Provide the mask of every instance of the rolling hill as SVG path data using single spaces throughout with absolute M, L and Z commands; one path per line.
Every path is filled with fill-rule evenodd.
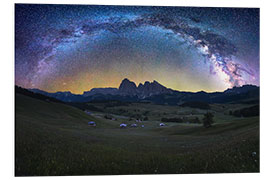
M 16 92 L 15 97 L 15 176 L 59 175 L 98 175 L 121 174 L 164 174 L 187 173 L 259 172 L 259 121 L 258 117 L 247 118 L 226 123 L 216 124 L 209 130 L 204 128 L 200 125 L 183 125 L 175 123 L 167 123 L 166 127 L 158 127 L 159 121 L 151 120 L 144 122 L 145 127 L 120 129 L 119 124 L 123 122 L 133 123 L 124 118 L 114 121 L 100 117 L 89 115 L 79 109 L 60 102 L 55 102 L 44 99 L 37 98 L 20 92 Z M 97 127 L 90 127 L 86 124 L 90 121 L 96 121 Z M 131 104 L 128 107 L 132 110 L 139 106 Z M 148 104 L 144 104 L 145 107 L 153 105 Z M 253 151 L 258 154 L 252 155 Z M 101 113 L 102 116 L 107 113 Z

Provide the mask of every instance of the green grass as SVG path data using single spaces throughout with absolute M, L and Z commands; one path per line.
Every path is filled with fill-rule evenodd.
M 149 174 L 204 173 L 249 172 L 259 172 L 259 118 L 240 118 L 227 121 L 221 121 L 215 124 L 210 128 L 204 128 L 200 125 L 189 124 L 167 123 L 168 127 L 158 127 L 160 122 L 158 116 L 154 113 L 165 113 L 171 115 L 176 112 L 189 114 L 190 110 L 201 114 L 200 110 L 186 108 L 182 111 L 178 109 L 179 107 L 151 105 L 147 104 L 135 104 L 130 106 L 117 108 L 127 108 L 133 112 L 135 107 L 141 111 L 149 111 L 149 121 L 142 122 L 146 128 L 134 128 L 120 129 L 118 125 L 122 122 L 133 123 L 124 118 L 114 121 L 87 115 L 83 111 L 67 105 L 43 101 L 18 94 L 16 94 L 15 165 L 15 176 L 55 175 L 93 175 L 116 174 Z M 95 121 L 98 127 L 88 127 L 87 121 Z M 215 113 L 228 119 L 229 116 L 224 115 L 216 110 Z M 109 112 L 115 112 L 116 106 L 107 110 Z M 252 156 L 252 152 L 256 152 L 256 156 Z
M 106 103 L 88 103 L 91 105 L 103 110 L 108 113 L 130 117 L 135 117 L 139 114 L 143 117 L 147 116 L 150 121 L 159 121 L 163 118 L 180 118 L 178 117 L 191 118 L 197 117 L 202 120 L 204 114 L 208 111 L 214 113 L 214 121 L 217 123 L 222 123 L 231 121 L 235 121 L 239 120 L 239 118 L 229 115 L 229 111 L 253 106 L 252 104 L 210 104 L 211 109 L 209 110 L 197 109 L 188 107 L 184 107 L 164 105 L 158 105 L 150 103 L 149 104 L 143 103 L 131 103 L 127 106 L 106 107 Z M 123 119 L 124 121 L 127 119 Z

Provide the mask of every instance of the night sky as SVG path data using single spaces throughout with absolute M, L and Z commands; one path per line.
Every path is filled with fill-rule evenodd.
M 97 87 L 118 87 L 123 78 L 127 78 L 136 83 L 155 80 L 169 88 L 182 91 L 222 91 L 230 87 L 250 84 L 259 85 L 259 9 L 249 8 L 216 8 L 170 7 L 111 6 L 71 5 L 43 5 L 15 4 L 15 84 L 27 88 L 38 88 L 49 92 L 68 91 L 79 94 Z

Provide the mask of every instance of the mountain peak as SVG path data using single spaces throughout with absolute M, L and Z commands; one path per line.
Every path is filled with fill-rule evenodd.
M 145 81 L 144 84 L 145 85 L 150 84 L 150 82 L 149 81 Z
M 129 78 L 124 78 L 122 81 L 122 83 L 125 82 L 133 82 L 128 79 Z
M 162 85 L 154 79 L 153 82 L 145 81 L 144 84 L 140 83 L 137 87 L 135 83 L 126 78 L 124 79 L 123 79 L 119 87 L 119 91 L 121 94 L 132 95 L 137 95 L 141 97 L 145 97 L 150 96 L 155 94 L 166 93 L 171 93 L 171 90 Z
M 136 84 L 128 79 L 126 78 L 124 79 L 123 79 L 119 87 L 119 91 L 122 93 L 132 95 L 136 94 L 137 88 Z

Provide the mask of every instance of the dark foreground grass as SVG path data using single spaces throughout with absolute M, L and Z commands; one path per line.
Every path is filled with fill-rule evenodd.
M 38 100 L 32 98 L 17 94 L 16 99 L 15 174 L 17 176 L 58 175 L 102 175 L 125 174 L 164 174 L 187 173 L 210 173 L 259 172 L 259 123 L 258 118 L 243 120 L 234 123 L 218 124 L 211 128 L 207 129 L 196 126 L 172 126 L 164 128 L 149 129 L 145 128 L 129 129 L 118 129 L 119 123 L 117 122 L 100 119 L 96 119 L 75 108 L 66 105 Z M 97 128 L 87 127 L 87 122 L 91 120 L 97 121 Z

